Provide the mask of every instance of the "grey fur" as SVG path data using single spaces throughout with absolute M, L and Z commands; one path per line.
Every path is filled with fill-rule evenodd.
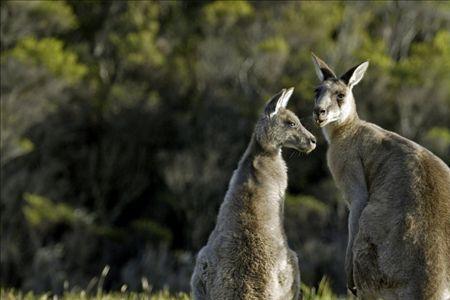
M 296 254 L 288 246 L 283 226 L 283 214 L 284 196 L 287 185 L 287 167 L 281 155 L 281 147 L 286 146 L 307 152 L 312 151 L 315 146 L 315 138 L 301 124 L 298 118 L 290 111 L 286 109 L 287 99 L 282 97 L 290 96 L 292 89 L 275 95 L 266 106 L 265 112 L 257 123 L 251 140 L 230 181 L 228 190 L 220 209 L 215 228 L 209 238 L 206 246 L 202 248 L 198 254 L 195 268 L 191 279 L 192 297 L 197 300 L 218 299 L 224 300 L 239 299 L 251 300 L 256 299 L 297 299 L 299 295 L 300 276 Z M 294 123 L 294 127 L 288 125 Z
M 317 123 L 322 127 L 329 144 L 327 155 L 328 165 L 336 184 L 343 192 L 350 204 L 349 225 L 349 237 L 346 258 L 346 268 L 349 288 L 357 293 L 363 299 L 407 299 L 446 300 L 450 298 L 450 169 L 443 161 L 421 146 L 395 133 L 383 129 L 373 124 L 360 120 L 357 114 L 352 88 L 361 79 L 369 63 L 363 63 L 351 69 L 340 78 L 330 78 L 323 81 L 317 93 L 314 112 Z M 317 68 L 325 68 L 323 61 L 313 56 Z M 339 93 L 345 95 L 340 102 L 337 98 Z

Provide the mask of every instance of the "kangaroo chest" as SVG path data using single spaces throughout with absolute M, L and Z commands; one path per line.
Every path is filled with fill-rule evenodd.
M 347 143 L 337 142 L 329 145 L 329 148 L 327 152 L 327 161 L 330 171 L 337 186 L 344 194 L 347 201 L 351 202 L 355 200 L 360 199 L 363 195 L 367 195 L 367 187 L 365 178 L 365 174 L 361 160 L 361 158 L 356 150 L 356 145 L 350 145 Z
M 352 171 L 356 160 L 358 159 L 357 155 L 350 149 L 341 144 L 330 144 L 327 153 L 327 163 L 334 180 L 338 183 L 343 183 Z

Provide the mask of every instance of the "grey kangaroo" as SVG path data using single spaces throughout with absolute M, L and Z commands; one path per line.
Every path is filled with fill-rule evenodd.
M 281 154 L 281 147 L 288 147 L 304 152 L 311 152 L 316 146 L 316 138 L 304 128 L 295 114 L 285 108 L 293 90 L 293 88 L 283 91 L 272 97 L 266 106 L 265 111 L 257 122 L 251 140 L 230 181 L 228 190 L 219 212 L 216 225 L 205 246 L 199 251 L 194 272 L 191 279 L 192 297 L 198 300 L 203 299 L 220 300 L 243 299 L 247 300 L 260 299 L 270 300 L 281 299 L 297 299 L 299 295 L 300 276 L 296 254 L 288 246 L 283 226 L 283 216 L 284 196 L 287 185 L 287 168 Z
M 395 133 L 359 119 L 353 95 L 351 90 L 362 78 L 368 66 L 368 62 L 357 65 L 339 77 L 321 60 L 313 55 L 313 62 L 321 84 L 316 90 L 314 113 L 315 120 L 322 129 L 328 143 L 327 159 L 329 168 L 337 186 L 341 189 L 349 202 L 350 210 L 348 223 L 349 233 L 346 257 L 347 287 L 363 299 L 416 299 L 433 300 L 450 299 L 450 169 L 444 162 L 423 147 Z

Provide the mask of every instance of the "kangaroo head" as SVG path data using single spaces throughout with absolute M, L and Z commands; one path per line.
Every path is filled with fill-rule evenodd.
M 316 139 L 310 132 L 303 127 L 298 117 L 291 111 L 286 108 L 288 101 L 292 94 L 294 89 L 290 88 L 291 89 L 284 89 L 270 99 L 266 105 L 264 113 L 256 124 L 255 133 L 255 137 L 258 143 L 266 150 L 272 151 L 280 149 L 284 147 L 292 148 L 302 152 L 311 152 L 316 146 Z
M 312 55 L 316 73 L 322 83 L 315 89 L 315 96 L 314 117 L 317 124 L 322 127 L 332 123 L 341 124 L 356 115 L 356 110 L 355 101 L 353 96 L 352 89 L 363 77 L 369 65 L 367 61 L 355 66 L 338 78 L 333 71 L 326 63 L 312 53 Z

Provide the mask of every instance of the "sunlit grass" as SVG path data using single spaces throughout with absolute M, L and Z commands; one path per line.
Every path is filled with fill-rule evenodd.
M 114 300 L 118 299 L 133 300 L 138 300 L 142 299 L 149 300 L 191 300 L 190 294 L 184 293 L 171 293 L 166 289 L 161 291 L 153 292 L 146 278 L 142 278 L 141 283 L 143 292 L 128 292 L 126 284 L 122 286 L 119 292 L 105 292 L 102 287 L 110 269 L 109 265 L 104 267 L 99 277 L 95 277 L 91 282 L 95 282 L 95 284 L 82 291 L 67 291 L 60 295 L 55 295 L 51 293 L 44 293 L 38 294 L 31 292 L 24 292 L 19 290 L 0 288 L 1 300 L 56 300 L 60 299 L 71 300 L 95 299 L 102 300 Z M 325 276 L 320 282 L 317 288 L 308 286 L 304 284 L 300 285 L 303 296 L 302 300 L 350 300 L 354 298 L 340 297 L 333 293 L 329 279 Z
M 142 299 L 155 300 L 191 300 L 190 296 L 186 293 L 171 293 L 167 290 L 152 293 L 150 292 L 143 292 L 139 293 L 135 292 L 118 292 L 104 293 L 100 291 L 92 295 L 88 294 L 84 291 L 78 292 L 67 292 L 60 296 L 53 295 L 49 293 L 37 294 L 30 292 L 26 293 L 12 289 L 1 289 L 1 300 L 45 300 L 50 299 L 54 300 L 58 299 L 73 300 L 87 299 L 110 300 L 122 299 L 129 300 L 138 300 Z M 349 300 L 354 298 L 348 297 L 340 297 L 333 293 L 328 279 L 324 277 L 317 288 L 307 286 L 303 284 L 301 287 L 303 295 L 303 300 Z
M 103 293 L 95 295 L 88 295 L 85 291 L 77 292 L 67 292 L 60 296 L 53 295 L 49 293 L 39 294 L 35 294 L 31 292 L 25 293 L 16 290 L 8 289 L 1 289 L 1 300 L 45 300 L 50 299 L 54 300 L 58 299 L 73 300 L 92 299 L 111 300 L 121 299 L 130 300 L 138 300 L 142 299 L 155 300 L 189 300 L 190 298 L 188 294 L 184 293 L 171 293 L 166 290 L 154 293 L 117 292 L 107 293 Z
M 332 290 L 330 281 L 327 277 L 323 277 L 319 284 L 317 288 L 315 287 L 310 287 L 304 284 L 301 285 L 301 288 L 303 296 L 303 300 L 348 300 L 355 299 L 352 297 L 344 297 L 335 295 Z

